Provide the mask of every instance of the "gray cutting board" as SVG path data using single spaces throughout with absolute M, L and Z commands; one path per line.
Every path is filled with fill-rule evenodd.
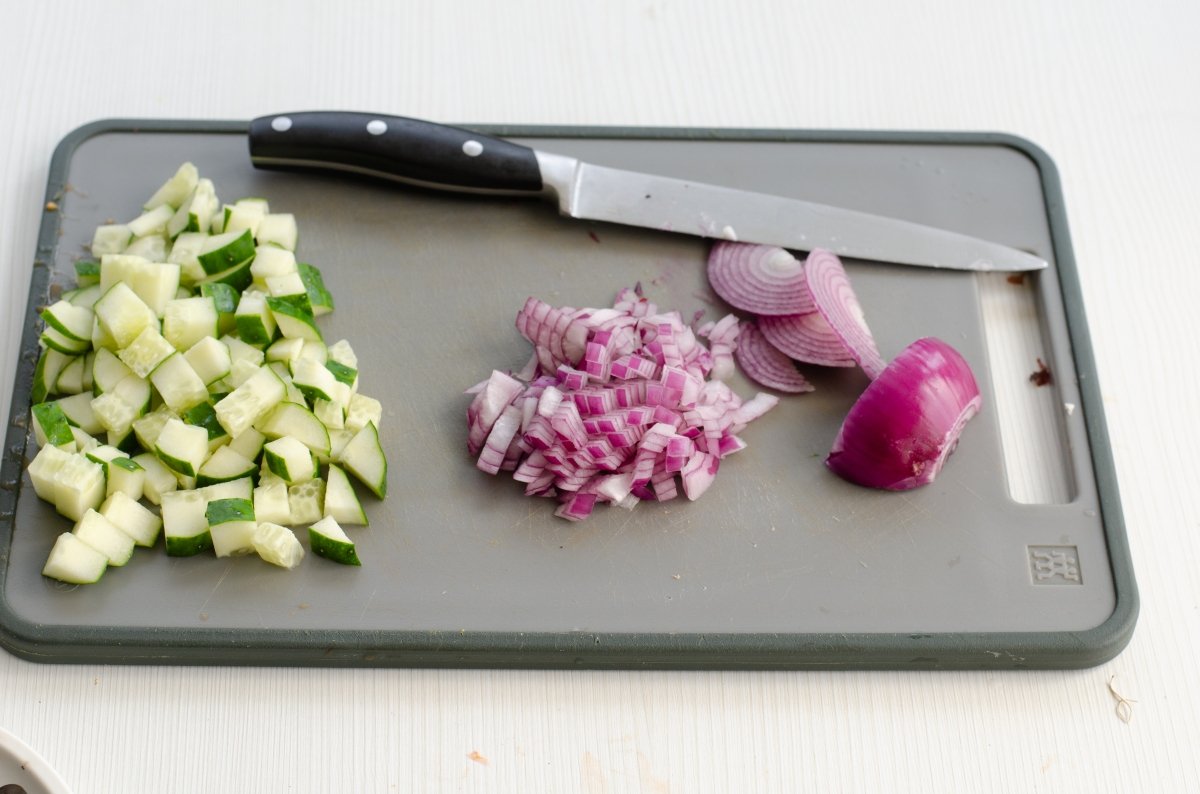
M 840 481 L 821 465 L 840 421 L 868 381 L 859 371 L 806 369 L 818 391 L 789 398 L 743 433 L 750 448 L 726 460 L 712 489 L 698 502 L 643 503 L 631 512 L 603 506 L 583 524 L 555 519 L 553 501 L 525 498 L 520 483 L 478 472 L 465 451 L 465 390 L 496 368 L 519 368 L 530 352 L 512 322 L 527 295 L 570 306 L 606 305 L 619 287 L 640 283 L 661 308 L 724 315 L 704 282 L 704 240 L 566 220 L 539 202 L 437 194 L 349 178 L 255 171 L 248 162 L 243 123 L 110 121 L 83 127 L 59 145 L 47 190 L 60 209 L 46 214 L 35 267 L 0 491 L 0 636 L 11 651 L 35 660 L 242 664 L 660 667 L 1064 667 L 1094 665 L 1118 653 L 1132 632 L 1138 604 L 1054 165 L 1034 146 L 1006 136 L 673 130 L 491 129 L 537 146 L 601 163 L 823 201 L 930 223 L 1037 251 L 1053 264 L 1030 282 L 1057 400 L 1080 408 L 1055 417 L 1049 442 L 1066 467 L 1067 497 L 1054 504 L 1021 504 L 1010 493 L 977 275 L 849 261 L 848 268 L 885 358 L 920 336 L 940 336 L 958 347 L 977 372 L 985 402 L 938 482 L 904 494 L 871 491 Z M 388 500 L 365 499 L 371 527 L 352 530 L 364 566 L 346 569 L 310 555 L 291 573 L 252 559 L 172 558 L 146 549 L 92 587 L 65 587 L 39 572 L 55 536 L 71 524 L 38 500 L 17 465 L 37 451 L 25 428 L 38 306 L 71 282 L 71 269 L 99 222 L 134 217 L 142 201 L 185 159 L 214 180 L 222 200 L 258 195 L 299 218 L 301 258 L 322 268 L 338 308 L 321 322 L 327 339 L 349 338 L 360 358 L 361 390 L 385 403 L 381 433 L 390 464 Z M 739 375 L 731 384 L 745 398 L 759 389 Z

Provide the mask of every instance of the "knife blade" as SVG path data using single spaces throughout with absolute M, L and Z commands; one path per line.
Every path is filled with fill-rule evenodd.
M 561 213 L 572 218 L 621 224 L 716 239 L 733 239 L 803 251 L 824 248 L 844 256 L 907 265 L 979 271 L 1031 271 L 1047 267 L 1046 261 L 1032 253 L 944 229 L 818 203 L 591 164 L 565 155 L 539 151 L 512 141 L 461 128 L 404 117 L 340 111 L 306 111 L 265 116 L 252 120 L 248 132 L 251 162 L 259 168 L 344 170 L 441 190 L 539 196 L 555 200 Z

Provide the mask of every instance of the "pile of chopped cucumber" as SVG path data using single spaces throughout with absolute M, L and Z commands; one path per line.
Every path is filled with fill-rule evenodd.
M 88 260 L 76 263 L 77 285 L 42 312 L 41 354 L 32 385 L 32 421 L 39 450 L 27 469 L 35 492 L 76 525 L 56 539 L 42 573 L 76 585 L 98 581 L 108 567 L 126 564 L 137 546 L 153 547 L 162 533 L 167 555 L 186 556 L 210 552 L 219 557 L 252 554 L 286 569 L 298 565 L 305 552 L 293 528 L 307 527 L 311 551 L 341 564 L 360 565 L 354 543 L 341 527 L 368 523 L 352 478 L 381 500 L 386 494 L 387 463 L 378 435 L 381 402 L 358 392 L 358 360 L 346 339 L 327 345 L 316 320 L 335 306 L 317 267 L 296 261 L 297 225 L 292 214 L 272 213 L 265 199 L 248 197 L 222 206 L 211 180 L 204 178 L 187 162 L 145 203 L 142 214 L 128 223 L 97 227 Z

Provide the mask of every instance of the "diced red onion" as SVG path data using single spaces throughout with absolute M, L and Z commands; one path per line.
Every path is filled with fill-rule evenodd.
M 758 318 L 757 324 L 763 335 L 771 344 L 789 357 L 805 363 L 836 367 L 852 367 L 857 363 L 845 345 L 820 312 L 814 311 L 803 315 L 765 316 Z
M 799 393 L 812 391 L 813 387 L 797 369 L 787 356 L 769 343 L 754 323 L 744 323 L 739 334 L 737 347 L 734 353 L 737 362 L 749 378 L 765 386 L 789 393 Z
M 906 490 L 927 484 L 935 478 L 953 450 L 966 424 L 981 408 L 982 400 L 977 382 L 967 362 L 953 347 L 936 338 L 922 338 L 909 345 L 876 377 L 852 407 L 836 437 L 825 464 L 842 478 L 864 486 L 892 490 Z
M 708 280 L 714 291 L 733 307 L 759 315 L 780 315 L 805 313 L 816 309 L 804 278 L 804 266 L 786 250 L 772 246 L 719 242 L 713 243 L 708 260 Z
M 840 260 L 832 253 L 823 249 L 814 249 L 805 262 L 804 273 L 805 279 L 817 309 L 826 320 L 852 356 L 871 379 L 877 378 L 886 365 L 877 348 L 873 337 L 866 323 L 862 309 Z
M 473 397 L 468 412 L 468 444 L 480 469 L 493 473 L 509 470 L 531 496 L 558 497 L 561 503 L 555 514 L 569 520 L 584 520 L 600 501 L 631 509 L 644 500 L 664 501 L 678 496 L 677 473 L 688 498 L 696 499 L 713 483 L 720 459 L 746 446 L 739 434 L 749 422 L 777 403 L 777 398 L 762 393 L 745 403 L 722 381 L 709 379 L 737 349 L 741 330 L 734 314 L 704 327 L 702 335 L 685 325 L 679 312 L 662 312 L 637 289 L 621 291 L 614 309 L 555 307 L 531 297 L 517 314 L 516 328 L 534 346 L 534 355 L 519 379 L 498 371 L 469 390 Z M 699 335 L 708 338 L 712 351 L 701 343 Z

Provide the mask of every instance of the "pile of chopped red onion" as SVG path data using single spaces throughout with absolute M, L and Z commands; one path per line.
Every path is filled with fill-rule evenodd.
M 967 422 L 977 413 L 982 402 L 978 386 L 966 360 L 946 342 L 931 338 L 918 339 L 888 364 L 882 359 L 841 261 L 831 252 L 815 248 L 803 263 L 782 248 L 724 241 L 713 244 L 708 261 L 709 282 L 715 292 L 733 307 L 756 316 L 742 326 L 735 356 L 745 375 L 764 386 L 795 394 L 814 389 L 794 365 L 798 362 L 823 366 L 860 366 L 872 382 L 852 408 L 839 431 L 825 464 L 836 474 L 859 485 L 892 490 L 906 490 L 932 482 L 955 447 Z
M 533 357 L 519 373 L 495 372 L 467 392 L 474 395 L 467 412 L 468 448 L 481 470 L 493 474 L 511 470 L 514 479 L 526 484 L 526 495 L 559 498 L 558 516 L 575 522 L 588 517 L 599 502 L 632 509 L 640 500 L 665 501 L 677 497 L 680 485 L 687 499 L 698 499 L 712 484 L 721 460 L 746 447 L 738 433 L 777 404 L 779 398 L 762 392 L 744 403 L 723 380 L 733 373 L 733 357 L 741 327 L 735 315 L 691 329 L 677 312 L 661 312 L 635 288 L 621 290 L 612 309 L 556 307 L 530 296 L 516 317 L 516 328 L 534 347 Z

